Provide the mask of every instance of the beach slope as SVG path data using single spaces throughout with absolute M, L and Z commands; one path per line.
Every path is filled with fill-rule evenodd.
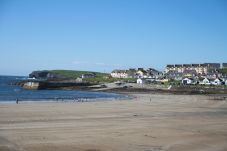
M 206 96 L 146 94 L 134 94 L 135 98 L 131 100 L 114 101 L 65 103 L 32 103 L 10 104 L 0 104 L 0 151 L 94 151 L 183 151 L 223 151 L 227 150 L 227 102 L 211 100 Z

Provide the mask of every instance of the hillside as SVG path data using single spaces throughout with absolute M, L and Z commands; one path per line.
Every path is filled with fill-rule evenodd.
M 49 70 L 49 72 L 56 75 L 60 75 L 65 77 L 68 78 L 72 78 L 74 79 L 80 77 L 84 74 L 94 73 L 97 77 L 100 77 L 109 76 L 109 74 L 97 72 L 88 71 L 84 71 L 70 70 Z
M 97 72 L 85 71 L 68 70 L 43 70 L 39 71 L 34 71 L 30 74 L 29 75 L 30 78 L 43 79 L 75 79 L 82 76 L 84 74 L 93 73 L 97 76 L 95 77 L 100 77 L 109 76 L 109 74 Z
M 95 74 L 95 77 L 89 78 L 85 78 L 84 77 L 83 82 L 88 82 L 94 84 L 98 84 L 114 82 L 121 80 L 124 81 L 134 81 L 135 83 L 135 79 L 129 78 L 124 79 L 114 78 L 110 76 L 110 74 L 98 72 L 86 71 L 67 70 L 43 70 L 41 71 L 34 71 L 30 74 L 29 75 L 30 78 L 42 79 L 53 80 L 74 80 L 80 77 L 84 74 L 91 74 L 91 73 Z

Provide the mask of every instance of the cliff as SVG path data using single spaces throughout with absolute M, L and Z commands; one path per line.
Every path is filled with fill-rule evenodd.
M 96 77 L 100 77 L 98 78 L 102 77 L 109 76 L 109 74 L 97 72 L 85 71 L 68 70 L 43 70 L 41 71 L 33 71 L 30 75 L 29 73 L 29 78 L 42 79 L 54 80 L 59 79 L 76 79 L 83 76 L 84 75 L 94 75 Z
M 25 80 L 27 81 L 22 81 L 17 85 L 19 85 L 23 88 L 29 90 L 33 90 L 50 89 L 85 89 L 89 86 L 92 86 L 90 85 L 92 84 L 83 82 L 69 81 L 50 81 L 44 80 L 46 81 L 30 80 Z
M 30 75 L 29 73 L 29 78 L 41 79 L 45 79 L 49 80 L 54 79 L 66 79 L 68 78 L 60 74 L 52 73 L 51 71 L 47 71 L 45 70 L 43 71 L 33 71 Z

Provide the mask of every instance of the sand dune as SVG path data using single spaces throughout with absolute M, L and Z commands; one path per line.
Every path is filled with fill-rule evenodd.
M 36 103 L 8 104 L 0 104 L 0 151 L 87 151 L 227 151 L 227 101 L 213 101 L 204 96 L 174 95 L 142 94 L 134 94 L 135 99 L 119 101 L 71 103 Z

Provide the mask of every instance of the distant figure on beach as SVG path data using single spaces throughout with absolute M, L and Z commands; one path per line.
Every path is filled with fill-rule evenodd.
M 17 105 L 19 103 L 19 99 L 17 97 L 16 102 Z

